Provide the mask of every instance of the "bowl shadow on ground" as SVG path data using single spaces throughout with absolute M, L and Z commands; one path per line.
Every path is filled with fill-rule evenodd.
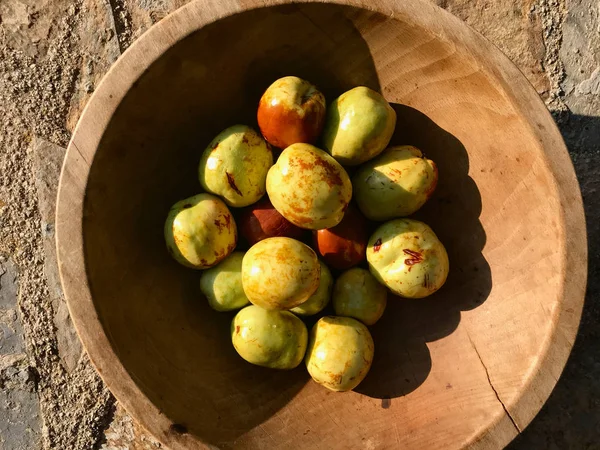
M 311 80 L 323 90 L 329 100 L 359 83 L 380 91 L 377 72 L 368 46 L 349 18 L 361 13 L 350 7 L 312 4 L 259 9 L 237 14 L 204 27 L 169 49 L 136 81 L 112 117 L 93 160 L 87 184 L 83 228 L 86 269 L 96 310 L 116 355 L 144 395 L 173 422 L 171 433 L 190 433 L 210 444 L 226 447 L 273 416 L 296 396 L 310 379 L 303 366 L 291 371 L 275 371 L 253 366 L 243 361 L 232 348 L 229 330 L 232 315 L 213 312 L 199 294 L 199 273 L 179 266 L 166 251 L 163 235 L 163 223 L 172 204 L 202 191 L 197 179 L 197 165 L 202 151 L 220 131 L 238 122 L 256 127 L 256 108 L 261 94 L 273 80 L 283 75 L 295 75 Z M 334 42 L 328 34 L 333 30 L 345 39 Z M 230 30 L 245 30 L 244 39 Z M 340 64 L 352 55 L 352 65 Z M 368 20 L 381 20 L 376 15 Z M 232 59 L 229 52 L 240 56 Z
M 368 376 L 355 390 L 370 397 L 381 398 L 383 407 L 388 407 L 391 399 L 408 394 L 418 388 L 426 379 L 431 371 L 432 363 L 430 353 L 426 344 L 449 335 L 457 328 L 461 318 L 461 312 L 475 308 L 486 300 L 491 290 L 492 282 L 491 270 L 482 253 L 486 240 L 486 235 L 479 218 L 481 211 L 481 196 L 473 179 L 468 176 L 469 161 L 466 149 L 458 139 L 437 125 L 424 114 L 408 106 L 391 103 L 398 116 L 396 131 L 389 145 L 411 144 L 422 150 L 426 156 L 438 164 L 439 180 L 434 196 L 412 217 L 430 225 L 447 249 L 450 262 L 450 271 L 447 281 L 441 290 L 427 298 L 413 300 L 390 296 L 385 313 L 378 323 L 371 329 L 376 348 L 374 361 Z

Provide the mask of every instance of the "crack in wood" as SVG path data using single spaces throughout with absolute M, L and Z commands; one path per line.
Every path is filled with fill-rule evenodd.
M 493 391 L 498 401 L 502 406 L 505 413 L 512 423 L 518 433 L 521 433 L 522 431 L 508 410 L 504 403 L 501 399 L 498 392 L 492 383 L 488 369 L 485 363 L 484 363 L 478 350 L 471 338 L 469 334 L 467 333 L 470 342 L 479 360 L 485 371 L 487 379 L 489 385 Z
M 79 155 L 89 168 L 90 167 L 91 167 L 90 163 L 83 154 L 73 140 L 72 143 L 72 144 L 75 149 Z

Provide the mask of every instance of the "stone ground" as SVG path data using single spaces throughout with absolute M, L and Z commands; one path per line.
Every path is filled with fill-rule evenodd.
M 146 29 L 188 0 L 0 0 L 0 419 L 0 448 L 8 450 L 51 449 L 150 449 L 161 448 L 120 407 L 94 372 L 73 330 L 57 276 L 53 216 L 59 169 L 70 134 L 88 97 L 113 61 Z M 582 187 L 588 223 L 590 262 L 587 298 L 578 339 L 564 374 L 549 400 L 532 424 L 509 447 L 514 450 L 543 449 L 600 449 L 600 357 L 597 350 L 600 336 L 600 17 L 599 0 L 436 0 L 439 5 L 454 13 L 490 39 L 514 60 L 545 100 L 566 140 Z

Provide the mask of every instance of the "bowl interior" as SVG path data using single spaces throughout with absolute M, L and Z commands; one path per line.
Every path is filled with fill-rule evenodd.
M 456 448 L 478 439 L 485 429 L 508 420 L 504 407 L 515 403 L 531 375 L 532 360 L 537 358 L 551 329 L 548 317 L 560 300 L 563 243 L 556 189 L 542 150 L 529 124 L 521 117 L 503 83 L 459 46 L 407 22 L 357 8 L 324 4 L 262 8 L 238 14 L 206 26 L 173 46 L 135 83 L 114 114 L 94 158 L 87 187 L 83 228 L 87 274 L 98 315 L 116 354 L 144 394 L 175 424 L 172 430 L 220 447 L 338 448 L 339 443 L 364 442 L 365 449 L 394 444 L 404 448 L 435 448 L 450 441 Z M 271 371 L 246 364 L 233 350 L 229 336 L 230 315 L 213 312 L 199 293 L 199 273 L 181 267 L 168 256 L 161 231 L 170 205 L 200 191 L 196 170 L 201 152 L 216 133 L 236 122 L 256 126 L 255 112 L 260 95 L 274 79 L 290 73 L 315 82 L 329 101 L 352 86 L 365 85 L 382 92 L 398 112 L 398 126 L 392 144 L 415 144 L 439 165 L 440 181 L 435 195 L 416 216 L 430 224 L 448 249 L 452 268 L 446 286 L 434 296 L 416 302 L 392 298 L 383 319 L 372 329 L 377 355 L 369 376 L 353 393 L 333 394 L 311 382 L 303 366 L 290 372 Z

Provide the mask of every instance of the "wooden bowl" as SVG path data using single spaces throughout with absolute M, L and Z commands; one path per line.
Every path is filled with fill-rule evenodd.
M 525 78 L 500 51 L 453 16 L 425 0 L 345 0 L 337 4 L 305 3 L 293 0 L 261 1 L 194 1 L 161 22 L 136 42 L 111 69 L 86 109 L 72 138 L 62 175 L 57 216 L 57 239 L 63 285 L 75 325 L 94 365 L 116 397 L 141 424 L 171 449 L 215 448 L 412 449 L 501 448 L 516 436 L 540 409 L 558 379 L 575 338 L 583 302 L 586 277 L 586 241 L 582 203 L 574 171 L 560 135 L 547 109 Z M 415 144 L 439 165 L 440 181 L 435 195 L 417 216 L 431 225 L 448 248 L 452 272 L 442 291 L 424 300 L 391 299 L 385 316 L 372 330 L 376 345 L 376 359 L 368 378 L 352 393 L 334 394 L 312 382 L 303 367 L 285 373 L 247 365 L 233 350 L 229 336 L 230 315 L 212 312 L 199 292 L 199 273 L 179 266 L 168 256 L 161 231 L 170 204 L 201 191 L 195 174 L 201 151 L 220 130 L 234 123 L 254 124 L 259 95 L 278 76 L 296 74 L 316 83 L 330 99 L 355 85 L 367 85 L 382 92 L 398 112 L 398 127 L 392 143 Z

